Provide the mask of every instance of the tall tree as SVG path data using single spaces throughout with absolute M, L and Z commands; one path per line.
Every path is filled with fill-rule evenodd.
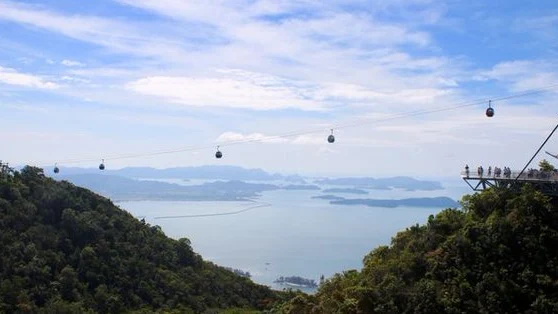
M 544 159 L 539 162 L 539 167 L 541 171 L 546 171 L 551 172 L 556 170 L 556 168 L 549 162 L 545 159 Z

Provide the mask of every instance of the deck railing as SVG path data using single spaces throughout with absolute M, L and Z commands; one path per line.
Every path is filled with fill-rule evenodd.
M 484 179 L 507 180 L 515 180 L 521 172 L 519 171 L 513 171 L 508 175 L 504 175 L 503 171 L 498 177 L 492 171 L 489 175 L 486 169 L 485 169 L 483 174 L 479 174 L 477 170 L 473 171 L 470 170 L 468 174 L 464 170 L 461 173 L 462 178 L 477 179 Z M 534 170 L 527 170 L 517 179 L 523 181 L 542 181 L 546 182 L 551 181 L 558 181 L 558 172 L 555 171 L 549 172 Z

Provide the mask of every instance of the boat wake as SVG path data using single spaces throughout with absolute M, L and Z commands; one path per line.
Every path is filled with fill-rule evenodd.
M 188 215 L 166 216 L 162 216 L 152 218 L 154 219 L 169 219 L 190 218 L 207 217 L 220 216 L 235 215 L 247 212 L 251 210 L 273 206 L 269 203 L 260 203 L 260 204 L 252 206 L 247 207 L 240 210 L 236 211 L 221 213 L 200 214 Z

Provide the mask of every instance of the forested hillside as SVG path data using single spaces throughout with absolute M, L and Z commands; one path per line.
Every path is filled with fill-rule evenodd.
M 463 210 L 448 209 L 429 219 L 426 225 L 417 225 L 397 234 L 390 245 L 377 248 L 364 258 L 362 271 L 348 271 L 338 274 L 321 285 L 316 295 L 293 294 L 291 300 L 277 306 L 277 312 L 286 313 L 524 313 L 558 313 L 558 201 L 546 197 L 527 186 L 519 195 L 495 189 L 463 198 Z
M 264 309 L 272 302 L 275 296 L 270 289 L 256 284 L 223 268 L 202 260 L 200 256 L 193 252 L 188 239 L 173 240 L 165 236 L 159 227 L 150 225 L 137 220 L 128 213 L 116 207 L 107 199 L 66 182 L 57 182 L 44 176 L 41 169 L 28 167 L 17 173 L 2 166 L 0 179 L 0 313 L 111 313 L 134 312 L 150 313 L 159 311 L 173 313 L 203 312 L 209 309 L 236 308 Z

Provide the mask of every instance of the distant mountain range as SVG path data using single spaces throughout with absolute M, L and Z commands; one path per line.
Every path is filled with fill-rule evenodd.
M 278 185 L 262 183 L 249 183 L 236 180 L 228 181 L 220 181 L 210 182 L 198 185 L 186 186 L 158 181 L 146 180 L 139 180 L 112 175 L 92 174 L 77 174 L 73 175 L 66 175 L 58 177 L 57 179 L 66 180 L 76 185 L 90 189 L 102 195 L 118 201 L 137 200 L 177 200 L 200 201 L 231 201 L 246 200 L 258 197 L 260 192 L 267 191 L 285 189 L 286 190 L 320 190 L 319 186 L 311 185 Z
M 196 201 L 205 200 L 222 201 L 252 199 L 259 196 L 261 192 L 273 190 L 309 190 L 321 191 L 323 185 L 328 186 L 323 192 L 327 194 L 347 193 L 354 194 L 368 194 L 367 189 L 386 189 L 425 190 L 429 191 L 443 189 L 439 182 L 418 180 L 410 177 L 372 178 L 368 177 L 326 178 L 315 180 L 315 184 L 306 184 L 313 180 L 297 175 L 291 175 L 271 174 L 260 169 L 249 169 L 233 166 L 201 166 L 199 167 L 183 167 L 160 169 L 145 167 L 133 167 L 114 170 L 108 169 L 102 172 L 93 168 L 61 168 L 59 175 L 52 175 L 57 179 L 63 179 L 116 200 L 189 200 Z M 152 179 L 170 179 L 187 181 L 193 179 L 199 179 L 211 181 L 204 184 L 186 186 Z M 331 201 L 346 202 L 344 198 L 339 199 L 330 197 Z M 46 169 L 47 173 L 52 174 L 52 169 Z
M 130 167 L 114 170 L 107 169 L 101 174 L 114 175 L 130 178 L 149 178 L 184 179 L 230 180 L 251 181 L 268 181 L 281 180 L 293 183 L 302 184 L 306 183 L 303 177 L 296 175 L 291 175 L 271 174 L 261 169 L 250 169 L 234 166 L 201 166 L 197 167 L 179 167 L 160 169 L 145 167 Z M 95 168 L 85 168 L 65 167 L 60 169 L 60 173 L 64 175 L 89 174 L 99 174 L 99 170 Z M 52 169 L 44 168 L 47 172 L 52 173 Z
M 188 180 L 193 179 L 216 180 L 255 181 L 285 181 L 295 185 L 305 185 L 312 180 L 299 175 L 284 175 L 276 173 L 269 173 L 261 169 L 250 169 L 234 166 L 209 166 L 190 167 L 179 167 L 160 169 L 145 167 L 131 167 L 114 170 L 108 169 L 102 172 L 95 168 L 84 168 L 64 167 L 60 169 L 60 175 L 73 175 L 96 174 L 119 176 L 129 178 L 156 179 L 179 179 Z M 368 194 L 362 189 L 377 189 L 384 190 L 397 189 L 430 191 L 443 189 L 442 183 L 435 181 L 426 181 L 404 176 L 383 178 L 361 177 L 321 178 L 314 181 L 315 184 L 322 185 L 339 186 L 340 190 L 325 193 L 341 193 Z M 46 173 L 52 173 L 52 168 L 45 168 Z

